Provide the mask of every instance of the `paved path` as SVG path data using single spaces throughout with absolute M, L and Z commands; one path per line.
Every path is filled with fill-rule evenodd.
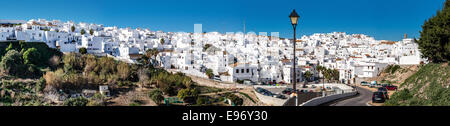
M 359 87 L 357 87 L 358 93 L 359 93 L 356 97 L 352 97 L 347 99 L 339 100 L 329 104 L 329 106 L 365 106 L 369 105 L 367 103 L 371 101 L 372 95 L 373 94 L 372 91 Z

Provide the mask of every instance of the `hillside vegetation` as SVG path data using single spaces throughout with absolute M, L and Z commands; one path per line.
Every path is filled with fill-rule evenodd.
M 48 68 L 53 68 L 58 67 L 58 63 L 56 62 L 62 55 L 62 53 L 56 49 L 49 48 L 46 43 L 36 42 L 10 41 L 12 42 L 0 42 L 0 77 L 5 76 L 15 77 L 22 78 L 37 78 L 41 77 L 43 73 L 43 69 Z
M 68 53 L 63 55 L 59 50 L 50 48 L 44 43 L 13 41 L 9 42 L 0 42 L 0 106 L 97 106 L 120 105 L 129 106 L 146 105 L 150 99 L 157 105 L 161 105 L 165 97 L 177 97 L 184 101 L 185 105 L 216 105 L 216 103 L 223 103 L 224 99 L 227 98 L 237 105 L 242 105 L 242 99 L 233 94 L 222 96 L 216 94 L 222 90 L 214 88 L 197 86 L 195 82 L 189 77 L 182 73 L 171 73 L 154 65 L 155 60 L 154 58 L 158 51 L 153 49 L 148 50 L 143 56 L 138 64 L 130 64 L 107 57 L 98 57 L 91 54 L 86 54 Z M 84 89 L 97 90 L 100 85 L 105 85 L 109 86 L 112 97 L 106 97 L 98 93 L 91 97 L 79 97 L 71 95 L 82 93 Z M 200 96 L 200 94 L 216 93 L 215 94 L 206 96 Z M 110 104 L 109 100 L 117 102 Z M 144 93 L 144 97 L 140 96 Z
M 449 87 L 450 83 L 450 66 L 448 66 L 448 63 L 430 63 L 420 68 L 420 70 L 405 80 L 400 86 L 400 90 L 392 95 L 390 100 L 388 100 L 384 105 L 391 106 L 399 106 L 397 105 L 404 106 L 450 106 L 450 91 Z

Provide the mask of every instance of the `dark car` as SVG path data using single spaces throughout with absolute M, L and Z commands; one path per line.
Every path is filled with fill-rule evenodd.
M 382 86 L 384 87 L 388 90 L 396 90 L 399 88 L 396 86 L 391 84 L 387 84 Z
M 281 99 L 287 99 L 287 97 L 283 95 L 279 94 L 274 94 L 273 97 Z
M 261 88 L 257 87 L 259 88 L 256 88 L 256 92 L 257 92 L 264 95 L 269 96 L 273 96 L 273 93 L 265 89 Z
M 386 93 L 380 92 L 374 92 L 372 98 L 372 103 L 384 103 L 386 99 L 385 94 Z
M 382 92 L 387 100 L 388 98 L 389 100 L 388 89 L 384 87 L 380 87 L 379 89 L 378 87 L 378 92 Z
M 273 95 L 271 92 L 266 90 L 267 91 L 265 91 L 262 93 L 263 95 L 272 97 Z
M 281 92 L 284 94 L 285 94 L 289 95 L 293 93 L 293 89 L 291 88 L 287 88 Z
M 255 92 L 262 93 L 265 89 L 258 87 L 255 89 L 257 91 Z

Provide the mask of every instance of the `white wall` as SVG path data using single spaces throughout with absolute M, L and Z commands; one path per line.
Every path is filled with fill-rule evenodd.
M 416 55 L 412 55 L 414 56 L 401 56 L 399 59 L 399 64 L 402 65 L 416 65 L 420 64 L 420 56 Z

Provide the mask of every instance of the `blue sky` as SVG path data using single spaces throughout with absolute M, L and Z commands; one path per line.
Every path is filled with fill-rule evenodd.
M 14 0 L 15 5 L 4 6 L 0 7 L 0 19 L 16 19 L 25 20 L 41 18 L 51 20 L 56 19 L 64 21 L 71 20 L 77 22 L 84 22 L 102 24 L 109 26 L 140 28 L 149 28 L 152 30 L 162 30 L 166 32 L 175 32 L 180 31 L 193 32 L 194 24 L 203 24 L 203 30 L 209 32 L 214 31 L 223 32 L 236 32 L 243 31 L 243 19 L 246 23 L 246 31 L 263 32 L 280 32 L 280 37 L 292 38 L 292 28 L 288 17 L 292 9 L 296 9 L 301 17 L 297 35 L 310 35 L 314 33 L 326 33 L 335 31 L 340 32 L 368 34 L 378 40 L 382 39 L 387 40 L 400 40 L 406 32 L 411 37 L 420 37 L 419 32 L 424 21 L 436 13 L 437 9 L 441 9 L 445 0 Z

